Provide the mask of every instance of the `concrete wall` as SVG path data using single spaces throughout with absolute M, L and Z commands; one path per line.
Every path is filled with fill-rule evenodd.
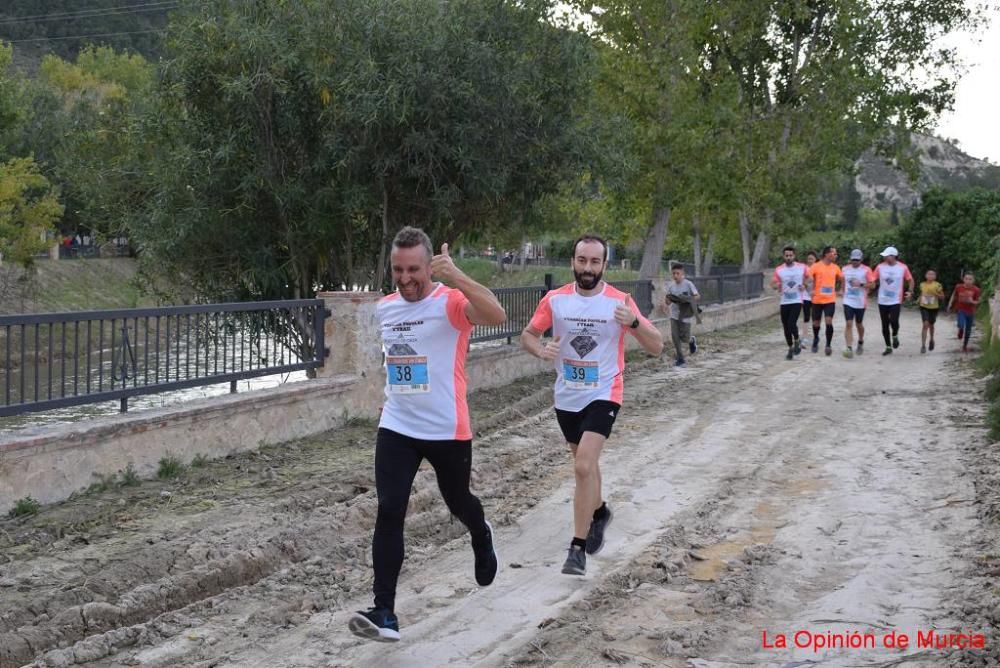
M 376 417 L 381 404 L 384 379 L 374 307 L 377 293 L 322 293 L 330 312 L 325 333 L 330 354 L 317 379 L 276 388 L 189 402 L 183 405 L 30 430 L 0 436 L 0 512 L 5 512 L 20 498 L 31 496 L 44 504 L 59 501 L 97 481 L 98 477 L 125 469 L 130 463 L 141 477 L 154 477 L 160 458 L 169 455 L 188 462 L 198 454 L 212 458 L 317 434 L 336 428 L 350 416 Z M 470 390 L 504 385 L 516 379 L 551 369 L 549 365 L 521 351 L 517 344 L 480 347 L 470 353 L 467 364 Z M 745 302 L 708 307 L 695 331 L 712 331 L 769 316 L 778 310 L 774 296 Z M 661 317 L 653 321 L 669 335 L 669 321 Z

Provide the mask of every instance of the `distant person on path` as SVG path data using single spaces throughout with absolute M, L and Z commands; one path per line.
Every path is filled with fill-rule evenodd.
M 676 352 L 675 367 L 685 367 L 684 348 L 692 355 L 697 352 L 697 343 L 695 337 L 691 335 L 692 325 L 698 316 L 698 304 L 700 300 L 700 295 L 694 283 L 686 278 L 683 265 L 677 262 L 671 266 L 673 280 L 666 285 L 666 298 L 669 308 L 672 341 Z
M 874 285 L 874 274 L 871 268 L 863 263 L 863 252 L 859 249 L 853 249 L 849 255 L 850 262 L 842 269 L 844 282 L 843 301 L 843 309 L 846 322 L 844 332 L 846 347 L 843 356 L 849 359 L 854 356 L 853 339 L 853 324 L 856 323 L 858 335 L 857 342 L 857 355 L 863 354 L 865 328 L 863 322 L 867 306 L 868 294 L 870 290 Z
M 785 339 L 788 349 L 785 360 L 793 360 L 795 355 L 800 354 L 801 348 L 797 323 L 802 308 L 803 300 L 806 290 L 805 284 L 807 269 L 806 265 L 797 261 L 795 248 L 787 245 L 783 250 L 783 258 L 784 262 L 775 269 L 771 283 L 773 288 L 780 293 L 780 315 Z
M 824 353 L 829 357 L 832 353 L 832 341 L 834 333 L 833 320 L 835 314 L 836 296 L 843 281 L 843 274 L 841 268 L 836 264 L 837 254 L 836 248 L 829 246 L 822 251 L 822 259 L 810 268 L 808 277 L 812 284 L 812 325 L 813 333 L 812 352 L 817 354 L 819 343 L 819 333 L 822 319 L 825 323 L 826 344 Z
M 975 312 L 980 302 L 981 290 L 975 283 L 974 274 L 970 272 L 965 272 L 962 283 L 955 288 L 949 303 L 949 310 L 957 309 L 958 338 L 963 340 L 962 352 L 967 353 L 975 318 Z
M 802 305 L 804 329 L 809 330 L 808 326 L 811 321 L 812 307 L 811 294 L 811 290 L 808 286 L 809 276 L 809 271 L 814 264 L 819 260 L 816 251 L 811 250 L 807 252 L 805 260 L 806 272 L 807 288 L 803 296 L 803 301 Z
M 941 301 L 946 297 L 943 286 L 937 280 L 937 273 L 933 270 L 928 270 L 925 274 L 925 281 L 920 283 L 918 301 L 922 321 L 921 350 L 922 354 L 935 349 L 935 324 L 940 309 Z
M 901 345 L 898 337 L 901 306 L 903 301 L 910 298 L 914 289 L 914 279 L 908 267 L 903 263 L 898 261 L 898 249 L 889 245 L 880 255 L 885 259 L 875 268 L 874 276 L 878 284 L 878 302 L 885 348 L 883 356 L 890 354 Z
M 499 569 L 492 527 L 485 519 L 481 501 L 470 492 L 472 434 L 466 396 L 465 362 L 470 335 L 475 325 L 499 325 L 507 319 L 503 308 L 491 290 L 475 282 L 455 266 L 444 243 L 440 255 L 433 255 L 430 239 L 422 230 L 406 226 L 395 236 L 389 260 L 396 291 L 378 301 L 377 310 L 387 373 L 384 403 L 375 445 L 375 483 L 379 505 L 372 545 L 374 607 L 351 617 L 348 628 L 362 638 L 386 642 L 400 640 L 398 621 L 394 609 L 397 582 L 404 558 L 404 524 L 412 483 L 424 458 L 435 470 L 438 486 L 449 510 L 470 530 L 476 582 L 481 586 L 491 585 Z M 433 281 L 432 276 L 447 282 L 452 287 Z
M 663 349 L 662 334 L 641 314 L 632 297 L 602 281 L 607 264 L 608 245 L 602 238 L 585 234 L 574 243 L 572 265 L 575 282 L 547 292 L 521 336 L 522 347 L 536 357 L 553 363 L 556 371 L 554 394 L 557 421 L 574 459 L 575 488 L 573 502 L 574 532 L 562 570 L 563 574 L 582 576 L 586 571 L 586 556 L 602 550 L 606 530 L 614 516 L 603 497 L 599 458 L 622 405 L 626 334 L 631 334 L 648 354 L 658 356 Z M 551 327 L 554 337 L 543 344 L 541 337 Z

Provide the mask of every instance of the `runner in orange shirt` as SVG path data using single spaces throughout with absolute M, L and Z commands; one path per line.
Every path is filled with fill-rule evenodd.
M 825 354 L 829 357 L 832 353 L 832 341 L 834 332 L 833 319 L 835 314 L 836 296 L 843 283 L 843 274 L 841 268 L 836 264 L 837 256 L 836 248 L 829 246 L 823 249 L 821 260 L 810 267 L 809 275 L 812 285 L 812 307 L 813 335 L 812 352 L 817 354 L 819 343 L 820 317 L 824 317 L 826 338 Z

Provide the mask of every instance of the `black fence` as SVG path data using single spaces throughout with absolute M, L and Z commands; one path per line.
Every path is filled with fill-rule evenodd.
M 764 277 L 762 273 L 716 276 L 688 277 L 696 286 L 701 296 L 701 304 L 719 303 L 756 298 L 762 296 L 764 289 Z
M 128 397 L 226 382 L 235 393 L 237 380 L 321 367 L 325 348 L 323 328 L 326 312 L 323 301 L 315 299 L 46 314 L 0 316 L 0 399 L 0 417 L 119 399 L 122 412 L 127 410 Z
M 471 342 L 475 343 L 506 339 L 509 344 L 512 338 L 518 336 L 530 320 L 539 302 L 546 292 L 554 287 L 552 274 L 545 274 L 546 284 L 542 285 L 492 289 L 507 313 L 507 321 L 500 326 L 478 327 L 474 330 Z M 760 297 L 764 288 L 763 273 L 721 276 L 691 277 L 702 296 L 701 304 L 721 303 Z M 647 316 L 653 311 L 653 284 L 651 280 L 613 281 L 613 286 L 631 295 L 641 312 Z

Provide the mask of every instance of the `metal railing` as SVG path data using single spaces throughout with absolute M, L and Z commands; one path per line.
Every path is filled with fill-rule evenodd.
M 539 302 L 546 292 L 554 287 L 552 274 L 545 274 L 545 285 L 504 288 L 493 288 L 494 292 L 507 313 L 507 321 L 500 326 L 476 327 L 470 341 L 476 343 L 505 339 L 510 343 L 513 337 L 518 336 L 530 320 Z M 722 303 L 759 297 L 763 292 L 764 286 L 763 273 L 719 276 L 689 277 L 702 295 L 701 304 Z M 614 287 L 630 294 L 642 313 L 647 316 L 653 311 L 653 282 L 649 280 L 611 281 Z
M 701 294 L 701 304 L 719 303 L 756 298 L 762 296 L 764 289 L 764 277 L 761 273 L 713 276 L 688 277 L 696 286 Z
M 44 314 L 0 316 L 0 417 L 119 399 L 121 412 L 128 410 L 128 397 L 227 382 L 234 393 L 238 380 L 321 367 L 325 353 L 323 325 L 327 314 L 322 300 L 315 299 Z

